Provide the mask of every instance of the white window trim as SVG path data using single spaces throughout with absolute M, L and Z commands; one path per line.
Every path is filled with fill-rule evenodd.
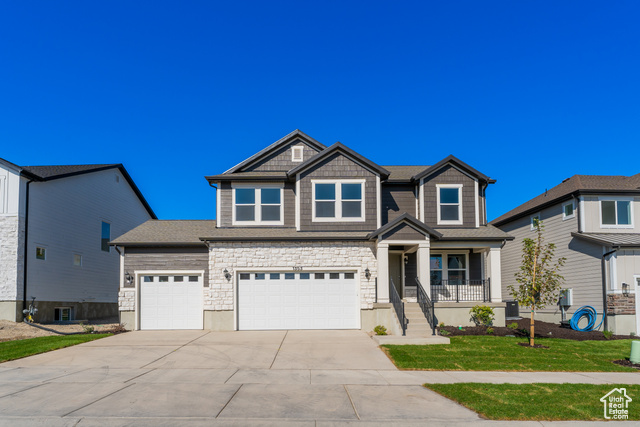
M 436 184 L 437 211 L 437 225 L 463 225 L 462 192 L 463 184 Z M 449 188 L 454 188 L 458 189 L 458 197 L 459 201 L 458 206 L 458 220 L 441 220 L 441 212 L 440 205 L 441 207 L 440 196 L 440 189 L 446 189 Z M 453 205 L 451 204 L 445 204 L 448 205 Z
M 280 225 L 284 225 L 284 196 L 283 192 L 284 184 L 280 183 L 262 184 L 245 184 L 232 184 L 232 225 Z M 260 190 L 265 188 L 270 189 L 280 189 L 280 221 L 261 221 L 261 191 L 255 191 L 254 218 L 255 216 L 255 221 L 236 221 L 236 195 L 235 190 L 238 188 Z
M 6 192 L 7 194 L 6 185 L 6 177 L 7 176 L 4 175 L 0 176 L 0 214 L 2 214 L 6 212 L 7 211 L 6 206 L 7 205 L 6 200 Z
M 575 204 L 573 200 L 570 200 L 572 201 L 562 204 L 562 217 L 563 221 L 566 220 L 570 219 L 575 218 L 576 214 L 576 208 Z M 573 209 L 572 210 L 572 214 L 568 216 L 565 213 L 565 206 L 569 206 L 567 205 L 571 205 Z
M 600 223 L 600 228 L 605 229 L 612 229 L 616 228 L 621 229 L 634 229 L 634 198 L 624 197 L 598 197 L 598 203 Z M 603 224 L 602 211 L 602 201 L 615 201 L 615 211 L 616 223 L 617 221 L 617 201 L 628 201 L 630 204 L 630 219 L 631 223 L 627 225 L 627 224 L 620 225 L 618 224 Z
M 292 155 L 292 162 L 299 163 L 303 161 L 304 155 L 304 147 L 302 146 L 293 146 L 291 151 Z
M 312 190 L 312 222 L 365 222 L 365 184 L 366 180 L 363 179 L 359 180 L 346 179 L 342 180 L 311 180 Z M 335 211 L 335 217 L 331 218 L 326 217 L 316 218 L 316 209 L 315 186 L 317 184 L 333 184 L 336 186 Z M 361 184 L 361 217 L 342 217 L 342 204 L 341 185 L 337 184 Z
M 38 261 L 46 261 L 48 257 L 48 247 L 45 245 L 37 244 L 36 242 L 35 246 L 36 246 L 34 253 L 34 258 Z M 38 249 L 43 249 L 44 251 L 44 257 L 45 258 L 41 259 L 37 257 L 37 253 Z
M 530 230 L 533 231 L 535 230 L 534 223 L 533 219 L 537 217 L 540 223 L 542 221 L 541 212 L 538 212 L 530 216 Z
M 443 259 L 442 264 L 442 268 L 439 270 L 432 270 L 435 271 L 443 271 L 442 280 L 449 280 L 448 275 L 449 270 L 446 263 L 446 258 L 450 255 L 456 255 L 461 254 L 465 255 L 465 273 L 466 281 L 469 281 L 469 250 L 448 250 L 444 251 L 431 249 L 429 256 L 429 268 L 430 266 L 430 257 L 440 255 Z M 458 269 L 454 271 L 459 271 Z

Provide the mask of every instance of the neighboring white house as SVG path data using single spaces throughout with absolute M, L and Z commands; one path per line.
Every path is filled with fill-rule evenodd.
M 516 238 L 507 243 L 503 249 L 502 265 L 503 295 L 507 301 L 510 296 L 506 286 L 516 284 L 514 276 L 520 266 L 522 242 L 525 237 L 534 237 L 532 222 L 535 217 L 543 221 L 545 239 L 557 245 L 557 256 L 567 257 L 567 261 L 561 272 L 565 279 L 564 288 L 571 289 L 570 305 L 567 311 L 569 319 L 575 310 L 586 304 L 594 307 L 598 313 L 598 324 L 606 307 L 607 317 L 601 329 L 606 325 L 613 332 L 619 334 L 640 333 L 640 316 L 636 316 L 639 301 L 635 297 L 640 281 L 640 173 L 632 176 L 597 176 L 575 175 L 553 188 L 495 219 L 491 223 Z M 540 311 L 535 317 L 556 322 L 561 319 L 561 310 L 559 304 Z
M 46 321 L 101 318 L 118 315 L 119 256 L 109 244 L 111 238 L 121 234 L 156 216 L 124 168 L 121 164 L 47 166 L 19 166 L 0 158 L 0 319 L 18 321 L 22 320 L 22 310 L 34 296 L 38 310 L 36 321 Z

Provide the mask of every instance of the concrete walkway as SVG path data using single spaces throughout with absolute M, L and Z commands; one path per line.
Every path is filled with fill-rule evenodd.
M 160 331 L 156 332 L 133 332 L 15 361 L 0 364 L 0 425 L 86 426 L 97 425 L 264 425 L 268 426 L 307 425 L 319 426 L 384 424 L 389 425 L 454 425 L 466 423 L 494 424 L 482 420 L 473 412 L 420 386 L 426 382 L 558 382 L 639 384 L 640 375 L 633 373 L 541 373 L 398 371 L 368 335 L 360 331 L 287 331 L 251 332 Z

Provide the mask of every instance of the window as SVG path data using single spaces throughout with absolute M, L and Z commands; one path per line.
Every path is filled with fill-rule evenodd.
M 174 282 L 183 282 L 184 280 L 184 276 L 174 276 Z
M 45 260 L 46 258 L 46 249 L 43 247 L 36 247 L 36 259 L 41 260 Z
M 456 224 L 463 224 L 462 215 L 462 184 L 436 184 L 437 192 L 437 202 L 438 206 L 437 211 L 437 222 L 439 225 Z
M 345 273 L 344 276 L 345 279 L 353 279 L 355 278 L 355 274 L 353 273 Z
M 199 276 L 188 276 L 188 281 L 191 282 L 198 282 L 199 280 Z
M 54 321 L 69 321 L 73 320 L 73 312 L 72 308 L 68 307 L 58 307 L 54 308 Z
M 467 269 L 467 253 L 444 253 L 442 254 L 432 254 L 430 257 L 430 270 L 431 286 L 440 286 L 444 283 L 449 284 L 464 284 L 467 279 L 468 274 Z
M 338 279 L 340 278 L 340 274 L 338 273 L 329 273 L 329 279 L 332 280 Z
M 319 222 L 338 221 L 365 221 L 363 205 L 364 185 L 364 180 L 344 180 L 342 181 L 312 181 L 313 191 L 313 221 Z
M 306 280 L 310 279 L 310 273 L 300 273 L 300 279 L 302 280 Z
M 282 202 L 282 188 L 268 187 L 240 187 L 233 190 L 234 201 L 233 222 L 234 225 L 253 225 L 258 224 L 279 225 L 283 225 Z
M 612 199 L 600 199 L 601 221 L 601 228 L 633 228 L 632 215 L 632 205 L 631 200 Z
M 159 276 L 159 282 L 164 283 L 165 283 L 169 282 L 169 276 Z
M 241 273 L 240 276 L 240 280 L 250 280 L 250 274 L 248 273 Z
M 270 280 L 279 280 L 280 278 L 280 274 L 278 273 L 270 273 Z
M 530 228 L 532 231 L 535 230 L 536 227 L 536 223 L 541 222 L 541 215 L 542 214 L 538 213 L 533 215 L 530 217 Z
M 324 273 L 316 273 L 315 272 L 314 277 L 316 280 L 320 280 L 324 279 L 325 275 Z
M 83 266 L 82 265 L 82 255 L 78 254 L 74 254 L 73 257 L 73 265 L 79 267 Z
M 265 275 L 266 277 L 265 273 L 255 273 L 255 280 L 265 280 Z
M 102 222 L 101 233 L 101 250 L 106 252 L 110 252 L 110 248 L 109 244 L 110 238 L 110 224 L 105 222 Z
M 285 280 L 291 280 L 295 279 L 295 273 L 285 273 Z
M 304 147 L 302 146 L 296 146 L 292 147 L 292 162 L 302 162 L 303 160 L 303 153 Z
M 154 281 L 154 277 L 152 276 L 143 276 L 143 281 L 149 283 Z
M 573 201 L 570 202 L 562 205 L 563 219 L 564 220 L 570 219 L 575 217 L 575 209 Z

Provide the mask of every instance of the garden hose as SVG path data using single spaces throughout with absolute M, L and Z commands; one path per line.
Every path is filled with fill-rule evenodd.
M 570 321 L 570 325 L 573 330 L 586 332 L 587 331 L 592 331 L 598 329 L 604 321 L 605 314 L 603 314 L 601 321 L 596 327 L 595 323 L 597 320 L 597 311 L 591 306 L 583 306 L 574 312 Z M 588 324 L 582 328 L 578 327 L 579 321 L 586 317 L 588 320 Z

